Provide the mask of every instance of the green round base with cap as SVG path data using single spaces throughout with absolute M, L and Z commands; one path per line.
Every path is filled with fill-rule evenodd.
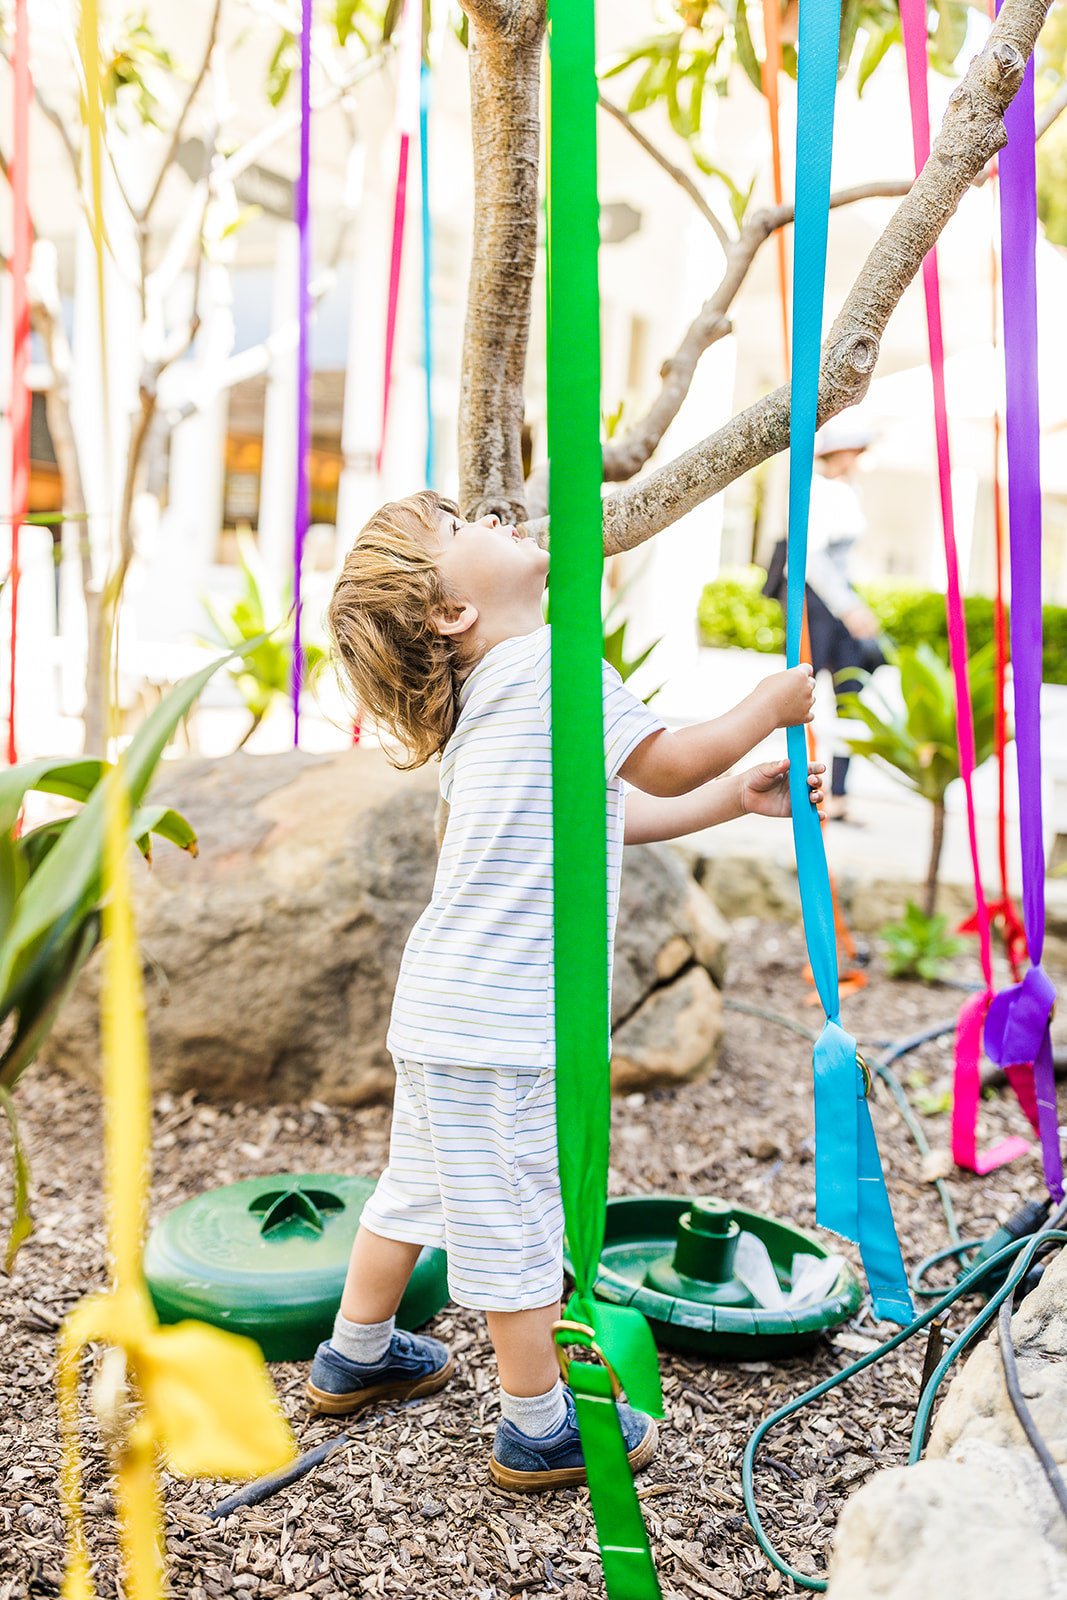
M 733 1257 L 741 1232 L 753 1233 L 767 1247 L 780 1286 L 788 1292 L 793 1256 L 803 1253 L 825 1259 L 832 1252 L 811 1235 L 793 1225 L 720 1200 L 674 1196 L 645 1196 L 608 1200 L 605 1239 L 595 1293 L 606 1302 L 633 1306 L 647 1317 L 658 1346 L 730 1360 L 794 1355 L 815 1343 L 821 1334 L 855 1314 L 862 1301 L 861 1283 L 845 1261 L 829 1293 L 820 1300 L 796 1309 L 770 1309 L 755 1305 L 747 1289 L 731 1275 Z
M 343 1289 L 351 1247 L 363 1207 L 375 1188 L 374 1179 L 326 1173 L 298 1173 L 253 1178 L 208 1191 L 174 1208 L 150 1232 L 144 1255 L 145 1276 L 159 1319 L 166 1324 L 190 1317 L 249 1336 L 259 1344 L 268 1361 L 309 1360 L 320 1341 L 330 1336 Z M 442 1250 L 423 1249 L 396 1317 L 398 1326 L 409 1330 L 425 1324 L 449 1301 L 445 1255 Z

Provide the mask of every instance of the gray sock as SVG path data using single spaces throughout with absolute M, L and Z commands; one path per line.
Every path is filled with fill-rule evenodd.
M 528 1437 L 537 1439 L 546 1437 L 560 1427 L 567 1415 L 562 1382 L 558 1379 L 551 1389 L 544 1394 L 530 1397 L 510 1395 L 501 1388 L 500 1395 L 502 1417 L 511 1423 Z
M 330 1343 L 334 1349 L 348 1360 L 361 1364 L 374 1364 L 384 1356 L 390 1345 L 395 1325 L 395 1318 L 391 1317 L 381 1322 L 369 1324 L 356 1323 L 346 1318 L 338 1310 Z

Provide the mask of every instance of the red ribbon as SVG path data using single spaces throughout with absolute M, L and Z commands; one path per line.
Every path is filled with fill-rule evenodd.
M 28 198 L 30 81 L 28 24 L 25 0 L 16 0 L 11 62 L 14 79 L 13 146 L 9 172 L 13 205 L 13 244 L 10 268 L 12 276 L 12 346 L 10 406 L 11 422 L 11 499 L 10 622 L 7 760 L 12 766 L 17 760 L 15 717 L 19 576 L 19 537 L 28 512 L 29 494 L 31 399 L 27 381 L 30 332 L 30 318 L 27 285 L 32 237 Z

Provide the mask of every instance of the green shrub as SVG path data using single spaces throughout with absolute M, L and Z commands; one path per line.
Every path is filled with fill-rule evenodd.
M 703 589 L 698 608 L 698 620 L 703 642 L 714 647 L 738 647 L 768 653 L 783 653 L 785 646 L 784 618 L 782 609 L 776 600 L 766 598 L 760 591 L 766 575 L 762 568 L 753 566 L 722 575 Z
M 704 643 L 718 647 L 738 647 L 779 654 L 784 648 L 784 627 L 781 606 L 759 593 L 765 576 L 762 568 L 752 567 L 726 573 L 706 586 L 699 602 L 698 619 Z M 885 633 L 897 646 L 912 647 L 926 642 L 946 661 L 949 657 L 944 594 L 919 587 L 882 582 L 859 587 L 859 592 L 877 616 Z M 1067 607 L 1046 605 L 1043 612 L 1044 630 L 1043 677 L 1046 683 L 1067 684 Z M 989 597 L 967 596 L 964 603 L 970 651 L 974 654 L 994 639 L 993 602 Z
M 928 916 L 909 899 L 904 917 L 897 922 L 885 925 L 880 931 L 886 947 L 886 965 L 892 977 L 915 977 L 927 982 L 937 982 L 944 976 L 949 962 L 967 948 L 966 941 L 949 932 L 945 915 Z

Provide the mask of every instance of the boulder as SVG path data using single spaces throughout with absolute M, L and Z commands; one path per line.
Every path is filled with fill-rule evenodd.
M 838 1524 L 830 1573 L 827 1600 L 1030 1600 L 1067 1600 L 1067 1523 L 1008 1399 L 996 1336 L 979 1345 L 949 1388 L 930 1437 L 927 1458 L 918 1465 L 876 1474 L 850 1499 Z M 1067 1466 L 1067 1391 L 1063 1364 L 1067 1351 L 1067 1253 L 1061 1251 L 1011 1321 L 1021 1387 L 1035 1422 L 1062 1474 Z
M 405 937 L 429 898 L 435 866 L 436 768 L 399 774 L 374 750 L 358 748 L 333 757 L 299 753 L 174 762 L 162 768 L 152 795 L 186 814 L 200 836 L 199 860 L 159 844 L 151 871 L 133 863 L 154 1080 L 158 1087 L 226 1099 L 357 1103 L 390 1094 L 393 1070 L 383 1041 Z M 715 985 L 723 975 L 728 928 L 669 847 L 628 849 L 616 954 L 613 1012 L 622 1048 L 620 1071 L 628 1089 L 690 1077 L 714 1064 L 721 1025 L 721 1002 Z M 95 957 L 58 1019 L 45 1058 L 77 1077 L 95 1076 L 98 1060 L 99 959 Z

